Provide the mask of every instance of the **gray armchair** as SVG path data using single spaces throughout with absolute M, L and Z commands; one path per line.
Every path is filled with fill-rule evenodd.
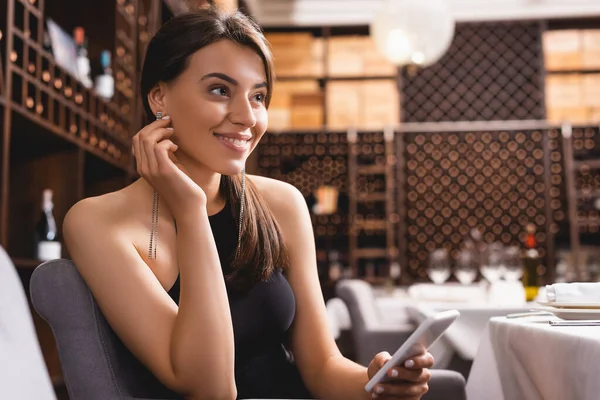
M 98 307 L 91 293 L 73 263 L 67 260 L 52 260 L 44 263 L 37 267 L 32 276 L 30 284 L 31 299 L 35 309 L 53 330 L 58 350 L 65 382 L 71 400 L 154 399 L 180 399 L 182 398 L 161 384 L 128 350 L 111 329 Z
M 336 293 L 347 305 L 350 315 L 352 332 L 357 362 L 366 367 L 376 354 L 382 351 L 388 351 L 391 355 L 414 331 L 416 327 L 412 324 L 395 323 L 395 324 L 385 323 L 385 319 L 380 315 L 371 286 L 366 281 L 355 279 L 357 280 L 341 280 L 336 287 Z M 422 400 L 466 400 L 465 379 L 459 372 L 445 370 L 431 369 L 432 376 L 429 383 L 430 391 L 424 396 Z

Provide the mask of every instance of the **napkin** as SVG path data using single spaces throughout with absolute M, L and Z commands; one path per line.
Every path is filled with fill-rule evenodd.
M 454 302 L 468 302 L 480 300 L 484 300 L 486 295 L 484 286 L 478 284 L 464 285 L 452 283 L 438 284 L 421 283 L 411 285 L 408 290 L 408 296 L 416 300 L 445 302 L 449 301 Z
M 548 302 L 567 303 L 600 303 L 600 282 L 594 283 L 575 282 L 573 283 L 559 283 L 546 286 L 546 296 Z

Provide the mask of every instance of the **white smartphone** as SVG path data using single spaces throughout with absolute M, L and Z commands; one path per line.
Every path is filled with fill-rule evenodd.
M 437 313 L 427 318 L 398 349 L 393 355 L 391 359 L 377 372 L 365 386 L 365 391 L 370 392 L 373 390 L 374 386 L 385 381 L 389 370 L 394 367 L 402 365 L 408 358 L 427 352 L 431 347 L 460 315 L 459 311 L 455 310 L 450 310 Z

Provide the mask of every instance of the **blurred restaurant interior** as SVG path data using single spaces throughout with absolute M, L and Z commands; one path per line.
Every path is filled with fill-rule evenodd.
M 386 0 L 215 0 L 223 9 L 240 9 L 258 21 L 273 49 L 277 79 L 269 111 L 269 129 L 249 159 L 246 171 L 291 183 L 304 195 L 312 217 L 320 283 L 337 343 L 345 356 L 365 361 L 358 336 L 356 311 L 337 285 L 343 281 L 367 283 L 379 313 L 391 315 L 389 323 L 417 324 L 433 311 L 467 305 L 461 319 L 469 315 L 469 304 L 478 304 L 475 324 L 447 338 L 447 350 L 435 355 L 440 368 L 459 370 L 467 380 L 467 395 L 475 400 L 480 392 L 474 377 L 491 372 L 474 370 L 488 331 L 487 321 L 514 312 L 528 312 L 547 284 L 600 281 L 600 3 L 596 0 L 457 0 L 399 1 L 398 9 L 379 12 Z M 204 0 L 0 0 L 0 124 L 2 131 L 0 166 L 0 242 L 14 265 L 28 299 L 32 272 L 46 259 L 69 258 L 60 234 L 65 213 L 79 200 L 121 189 L 138 179 L 130 139 L 145 123 L 138 79 L 146 45 L 158 27 L 175 15 L 202 5 Z M 48 374 L 59 398 L 69 398 L 52 329 L 30 303 L 30 309 Z M 57 244 L 40 254 L 39 233 L 48 223 L 45 204 L 51 204 Z M 519 399 L 508 394 L 503 380 L 504 399 Z M 427 303 L 446 305 L 424 308 Z

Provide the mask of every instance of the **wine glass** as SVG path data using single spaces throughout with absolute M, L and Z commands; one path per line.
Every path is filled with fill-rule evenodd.
M 522 264 L 520 254 L 520 248 L 517 246 L 511 246 L 504 249 L 504 279 L 511 282 L 515 282 L 522 278 L 523 272 Z
M 484 253 L 481 268 L 481 272 L 484 277 L 492 284 L 497 281 L 501 279 L 504 271 L 503 248 L 501 243 L 496 242 L 487 246 L 487 248 Z
M 466 249 L 459 253 L 456 263 L 454 274 L 455 276 L 461 284 L 466 285 L 470 284 L 477 278 L 478 272 L 478 262 L 476 253 L 472 250 Z
M 451 273 L 451 269 L 447 250 L 443 249 L 436 249 L 430 253 L 428 266 L 427 273 L 430 279 L 436 284 L 442 284 L 450 277 Z

